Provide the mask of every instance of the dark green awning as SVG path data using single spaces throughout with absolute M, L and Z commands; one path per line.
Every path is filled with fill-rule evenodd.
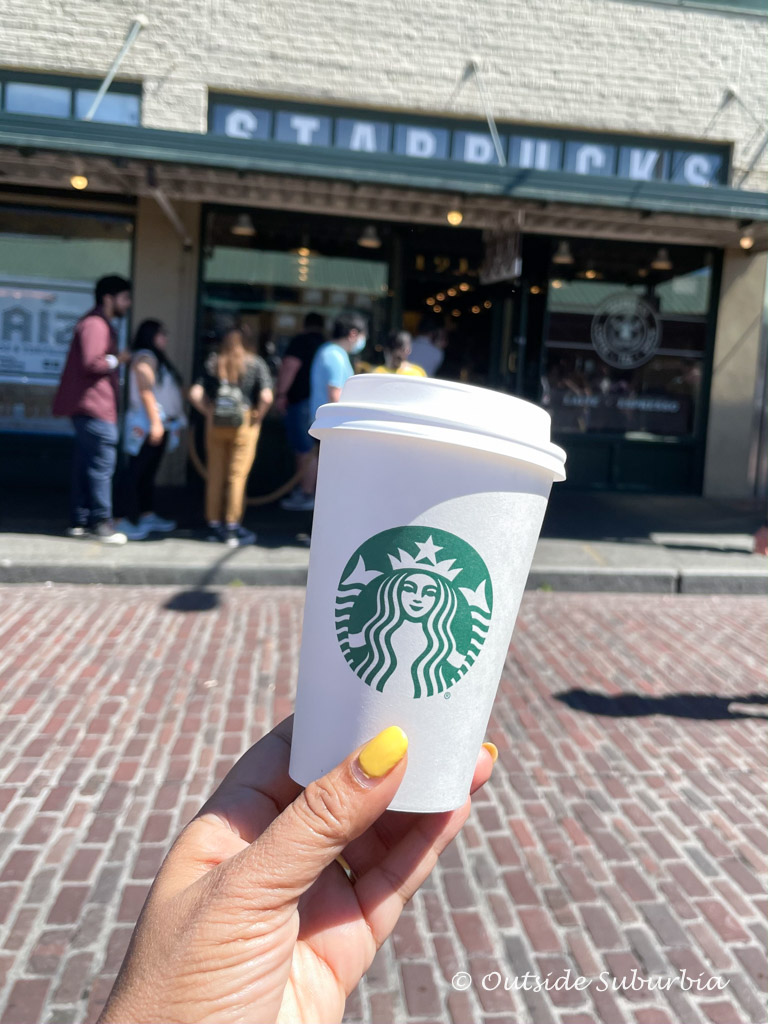
M 481 196 L 509 197 L 521 200 L 628 209 L 730 219 L 768 221 L 768 194 L 722 187 L 705 187 L 657 182 L 636 182 L 615 178 L 588 177 L 571 173 L 516 169 L 443 160 L 423 160 L 393 155 L 375 155 L 317 147 L 299 147 L 294 144 L 237 140 L 211 135 L 4 114 L 0 115 L 0 145 L 25 150 L 63 151 L 75 154 L 175 164 L 203 166 L 404 187 Z

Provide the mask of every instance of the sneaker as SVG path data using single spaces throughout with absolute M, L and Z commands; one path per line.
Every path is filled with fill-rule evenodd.
M 146 539 L 150 531 L 148 527 L 142 522 L 135 524 L 126 519 L 121 519 L 116 522 L 115 529 L 120 533 L 124 534 L 129 541 L 140 541 Z
M 177 528 L 177 524 L 174 520 L 165 519 L 159 516 L 154 511 L 140 516 L 139 525 L 147 528 L 148 532 L 157 532 L 168 533 L 173 531 Z
M 314 508 L 314 496 L 300 492 L 297 494 L 292 494 L 280 502 L 280 507 L 285 510 L 290 511 L 312 511 Z
M 115 530 L 112 524 L 107 520 L 96 525 L 91 530 L 89 535 L 98 540 L 102 543 L 117 546 L 126 544 L 128 539 L 126 534 Z
M 73 538 L 82 538 L 88 536 L 88 528 L 81 526 L 72 526 L 66 529 L 66 536 Z
M 228 539 L 228 531 L 221 523 L 216 525 L 210 525 L 208 534 L 206 538 L 208 542 L 217 543 L 227 543 Z
M 280 500 L 279 505 L 283 508 L 290 508 L 291 504 L 296 502 L 303 492 L 298 484 L 287 496 Z
M 226 530 L 227 537 L 226 542 L 228 546 L 233 547 L 246 546 L 255 543 L 256 539 L 256 534 L 240 525 L 228 526 Z

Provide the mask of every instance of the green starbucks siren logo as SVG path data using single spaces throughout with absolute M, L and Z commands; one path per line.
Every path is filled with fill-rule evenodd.
M 492 587 L 489 571 L 477 552 L 462 539 L 445 531 L 417 526 L 389 529 L 369 539 L 355 551 L 344 569 L 336 596 L 335 615 L 336 632 L 343 655 L 356 675 L 375 690 L 402 689 L 417 698 L 446 691 L 472 667 L 487 637 L 492 617 Z

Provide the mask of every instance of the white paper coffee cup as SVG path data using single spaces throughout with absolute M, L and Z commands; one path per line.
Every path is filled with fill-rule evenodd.
M 373 374 L 351 378 L 344 386 L 340 403 L 320 407 L 310 433 L 322 440 L 299 669 L 290 776 L 306 786 L 389 725 L 401 726 L 409 738 L 407 772 L 390 808 L 415 812 L 442 812 L 464 805 L 485 733 L 553 481 L 564 479 L 565 453 L 550 442 L 550 416 L 541 408 L 501 393 L 442 381 Z

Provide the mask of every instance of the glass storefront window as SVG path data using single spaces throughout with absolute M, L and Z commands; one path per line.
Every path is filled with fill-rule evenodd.
M 97 122 L 135 126 L 140 125 L 140 97 L 136 94 L 112 92 L 107 92 L 102 99 L 92 120 Z M 90 109 L 98 90 L 78 89 L 75 94 L 75 117 L 82 120 Z
M 248 326 L 256 348 L 275 367 L 292 337 L 301 331 L 305 314 L 315 311 L 324 317 L 329 333 L 335 316 L 343 309 L 356 309 L 369 317 L 371 338 L 376 338 L 388 328 L 390 255 L 387 239 L 376 249 L 361 247 L 358 243 L 363 227 L 360 222 L 253 211 L 247 213 L 231 210 L 210 210 L 206 217 L 202 301 L 202 325 L 206 349 L 217 329 L 236 319 Z
M 683 247 L 660 248 L 625 243 L 573 241 L 566 248 L 573 262 L 551 264 L 547 289 L 542 360 L 542 401 L 552 414 L 554 433 L 608 434 L 633 439 L 678 439 L 695 435 L 701 412 L 701 396 L 712 294 L 712 254 L 706 250 Z
M 196 369 L 200 368 L 215 341 L 218 332 L 237 322 L 247 327 L 245 342 L 264 358 L 275 377 L 290 340 L 302 330 L 307 313 L 320 313 L 329 338 L 335 317 L 343 310 L 357 310 L 369 319 L 370 352 L 390 326 L 392 235 L 387 225 L 368 225 L 358 220 L 275 211 L 210 208 L 204 213 L 202 275 Z M 262 497 L 285 484 L 295 472 L 295 457 L 288 443 L 282 417 L 274 412 L 264 423 L 255 463 L 249 479 L 248 494 Z M 202 421 L 193 415 L 191 428 L 200 462 L 205 460 Z
M 93 306 L 94 281 L 111 272 L 130 278 L 133 221 L 127 216 L 20 207 L 2 207 L 0 237 L 0 432 L 55 434 L 71 433 L 69 421 L 51 417 L 51 405 L 77 320 Z
M 16 72 L 0 72 L 0 86 L 2 90 L 2 109 L 7 113 L 48 117 L 84 119 L 90 109 L 101 83 L 97 81 L 90 85 L 88 80 L 77 79 L 72 81 L 52 76 L 49 82 L 41 81 L 39 75 L 27 75 Z M 93 118 L 97 122 L 135 126 L 140 125 L 141 105 L 141 88 L 129 83 L 113 83 L 102 99 Z
M 71 110 L 71 94 L 69 88 L 24 82 L 7 82 L 4 91 L 4 109 L 10 113 L 27 114 L 52 117 L 69 118 Z

